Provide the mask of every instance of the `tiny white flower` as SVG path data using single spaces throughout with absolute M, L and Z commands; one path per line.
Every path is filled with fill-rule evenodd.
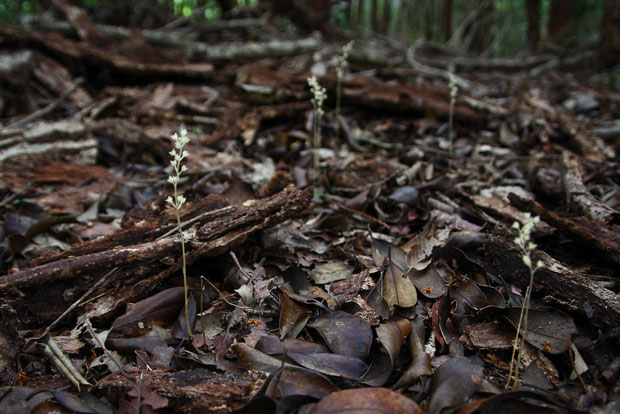
M 523 263 L 529 268 L 532 266 L 531 259 L 528 255 L 523 255 L 525 256 L 522 256 Z

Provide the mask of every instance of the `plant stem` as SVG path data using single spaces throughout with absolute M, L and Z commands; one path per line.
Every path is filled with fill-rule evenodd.
M 341 80 L 342 76 L 341 76 L 340 72 L 338 73 L 337 82 L 336 98 L 335 119 L 336 124 L 335 129 L 336 135 L 336 139 L 339 140 L 339 131 L 340 127 L 339 123 L 339 119 L 341 100 Z
M 189 321 L 188 306 L 188 291 L 186 258 L 185 241 L 181 223 L 181 221 L 179 209 L 175 209 L 179 234 L 181 243 L 182 251 L 182 267 L 184 290 L 184 313 L 189 339 L 192 340 L 193 336 L 190 325 Z M 178 201 L 177 185 L 175 182 L 174 187 L 174 191 L 175 201 L 179 202 Z

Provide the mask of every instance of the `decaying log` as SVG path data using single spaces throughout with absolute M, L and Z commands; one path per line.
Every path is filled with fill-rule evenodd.
M 562 153 L 563 177 L 563 186 L 569 208 L 578 212 L 595 221 L 607 223 L 618 213 L 608 206 L 595 198 L 586 187 L 583 181 L 581 166 L 577 158 L 571 155 L 567 152 Z
M 561 217 L 532 200 L 525 199 L 513 193 L 508 196 L 512 205 L 523 211 L 526 211 L 540 217 L 543 221 L 559 230 L 563 235 L 570 238 L 587 249 L 592 250 L 614 262 L 618 266 L 620 266 L 620 228 L 614 224 L 610 229 L 608 226 L 579 217 L 569 219 Z
M 85 63 L 101 68 L 111 69 L 118 74 L 161 78 L 162 77 L 181 77 L 191 79 L 207 79 L 213 74 L 213 66 L 208 63 L 148 63 L 136 62 L 135 58 L 131 58 L 109 52 L 105 50 L 86 43 L 72 40 L 55 33 L 42 34 L 35 32 L 30 32 L 8 27 L 0 27 L 0 35 L 17 45 L 28 45 L 40 48 L 52 55 L 59 56 L 78 62 Z M 143 49 L 149 44 L 143 44 Z M 168 62 L 175 61 L 168 58 Z
M 97 389 L 104 391 L 110 400 L 117 401 L 138 384 L 149 384 L 153 391 L 159 395 L 169 399 L 169 406 L 174 412 L 193 413 L 228 413 L 240 408 L 256 394 L 266 379 L 266 374 L 258 371 L 246 371 L 242 373 L 220 373 L 202 368 L 198 368 L 190 371 L 171 372 L 160 370 L 129 370 L 108 376 L 97 383 Z
M 563 131 L 569 136 L 571 140 L 580 150 L 586 157 L 596 161 L 601 161 L 605 159 L 615 157 L 615 153 L 614 149 L 607 145 L 602 139 L 595 135 L 576 121 L 572 115 L 566 110 L 556 106 L 555 111 L 557 115 L 557 119 Z
M 146 262 L 157 259 L 181 249 L 177 237 L 171 236 L 165 239 L 132 247 L 123 247 L 82 256 L 68 258 L 18 272 L 13 274 L 0 277 L 0 293 L 14 287 L 20 289 L 43 285 L 77 277 L 84 275 L 90 275 L 119 266 L 125 266 L 137 262 Z
M 537 93 L 532 93 L 527 96 L 527 101 L 531 106 L 540 110 L 551 120 L 558 123 L 563 132 L 567 135 L 571 143 L 586 157 L 594 161 L 601 161 L 606 159 L 615 157 L 615 151 L 600 138 L 588 130 L 578 122 L 574 118 L 569 111 L 561 107 L 553 105 L 543 98 Z
M 359 78 L 343 85 L 342 96 L 349 106 L 365 106 L 383 111 L 387 110 L 399 113 L 423 112 L 432 114 L 443 119 L 448 119 L 450 111 L 450 104 L 449 91 L 435 88 L 412 85 L 395 85 L 387 82 L 374 84 L 363 78 Z M 462 99 L 457 98 L 453 116 L 457 120 L 471 124 L 483 124 L 485 118 L 482 112 L 474 109 L 468 105 L 461 103 Z M 331 82 L 325 79 L 321 79 L 321 83 L 329 87 Z
M 275 40 L 262 43 L 238 43 L 216 44 L 209 44 L 202 42 L 192 42 L 187 49 L 187 53 L 190 59 L 194 61 L 199 60 L 213 62 L 231 61 L 247 59 L 255 59 L 267 57 L 288 56 L 298 55 L 315 51 L 321 46 L 321 35 L 317 32 L 310 37 L 293 41 Z
M 154 45 L 183 47 L 197 38 L 200 32 L 216 32 L 226 30 L 230 31 L 237 30 L 250 30 L 265 26 L 267 22 L 267 17 L 223 20 L 207 23 L 203 22 L 191 32 L 183 29 L 176 30 L 178 26 L 187 23 L 188 19 L 183 16 L 159 29 L 153 30 L 141 30 L 142 36 L 150 43 Z M 24 17 L 24 27 L 30 30 L 49 31 L 59 32 L 68 37 L 76 35 L 74 27 L 71 23 L 53 18 L 50 14 L 44 13 L 40 15 L 29 15 Z M 96 30 L 115 40 L 127 40 L 136 34 L 136 28 L 129 29 L 124 27 L 101 24 L 95 24 Z
M 75 118 L 53 122 L 39 122 L 26 129 L 22 127 L 2 129 L 11 136 L 0 141 L 0 163 L 21 156 L 34 156 L 48 153 L 73 154 L 75 163 L 79 162 L 83 164 L 94 164 L 97 156 L 98 142 L 87 135 L 87 131 L 81 121 Z
M 579 312 L 590 317 L 597 323 L 616 328 L 620 322 L 620 296 L 589 279 L 587 275 L 568 268 L 544 252 L 536 249 L 532 254 L 532 260 L 535 264 L 540 259 L 544 265 L 536 272 L 532 289 L 534 295 L 570 312 Z M 523 263 L 521 250 L 513 243 L 501 237 L 494 237 L 485 243 L 485 252 L 494 268 L 494 272 L 509 282 L 525 287 L 529 282 L 529 271 Z
M 191 241 L 188 249 L 187 258 L 188 267 L 199 259 L 223 254 L 244 242 L 252 233 L 272 227 L 286 220 L 304 214 L 307 210 L 313 197 L 313 188 L 309 187 L 303 190 L 296 189 L 292 184 L 269 198 L 248 201 L 241 208 L 235 208 L 229 213 L 205 224 L 199 228 L 196 238 Z M 142 297 L 155 284 L 181 270 L 182 264 L 179 259 L 173 265 L 166 268 L 160 273 L 148 278 L 139 280 L 125 289 L 114 292 L 119 306 L 127 300 L 135 300 Z
M 253 232 L 264 229 L 301 214 L 308 208 L 312 197 L 312 189 L 299 190 L 292 186 L 288 187 L 269 198 L 256 200 L 243 207 L 232 208 L 228 214 L 200 224 L 197 237 L 193 240 L 189 240 L 187 263 L 191 264 L 198 259 L 205 256 L 212 256 L 224 253 L 245 240 Z M 122 269 L 138 263 L 158 262 L 161 258 L 171 254 L 177 254 L 180 250 L 180 244 L 177 235 L 173 234 L 162 239 L 134 245 L 118 247 L 74 257 L 68 257 L 9 275 L 0 277 L 0 293 L 14 287 L 21 289 L 73 278 L 83 275 L 96 275 L 115 267 Z M 131 286 L 132 298 L 142 293 L 156 282 L 179 270 L 180 262 L 175 260 L 175 264 L 167 269 L 162 265 L 163 270 L 158 274 Z

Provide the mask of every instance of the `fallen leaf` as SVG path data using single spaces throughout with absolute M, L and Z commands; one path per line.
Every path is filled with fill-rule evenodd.
M 280 313 L 280 339 L 284 339 L 284 337 L 288 335 L 295 338 L 297 335 L 304 327 L 311 315 L 311 311 L 307 307 L 297 303 L 290 298 L 286 292 L 280 291 L 279 295 L 281 304 Z
M 412 358 L 412 362 L 409 367 L 393 387 L 396 390 L 407 388 L 415 382 L 420 376 L 427 376 L 432 374 L 431 360 L 431 356 L 425 352 L 424 344 L 425 336 L 425 331 L 424 324 L 421 318 L 417 318 L 411 322 L 411 332 L 409 336 L 409 346 Z
M 112 325 L 113 330 L 132 336 L 137 336 L 146 333 L 151 325 L 165 326 L 175 320 L 180 310 L 183 306 L 184 298 L 184 287 L 177 287 L 165 290 L 153 296 L 138 302 L 125 314 L 117 318 Z
M 360 388 L 356 389 L 346 390 L 333 393 L 322 399 L 312 410 L 310 414 L 338 414 L 342 413 L 355 414 L 422 414 L 423 410 L 412 400 L 400 394 L 385 388 Z
M 366 364 L 358 359 L 349 357 L 342 355 L 330 353 L 320 353 L 304 354 L 288 353 L 287 355 L 297 363 L 302 366 L 312 370 L 323 374 L 356 380 L 360 378 L 368 368 Z
M 409 278 L 403 276 L 403 270 L 395 265 L 390 259 L 383 277 L 383 296 L 390 307 L 397 306 L 405 308 L 414 306 L 417 302 L 417 295 L 415 287 Z
M 310 278 L 317 284 L 325 284 L 345 279 L 352 275 L 354 268 L 341 261 L 333 261 L 327 263 L 316 265 L 314 269 L 309 274 Z
M 546 311 L 535 309 L 529 309 L 528 316 L 527 330 L 523 333 L 526 341 L 540 350 L 553 354 L 558 354 L 566 351 L 570 346 L 570 337 L 578 331 L 571 316 L 562 312 L 555 310 L 550 310 Z M 504 315 L 515 328 L 518 324 L 521 308 L 511 308 L 505 310 Z
M 471 362 L 469 358 L 461 357 L 457 357 L 449 360 L 442 364 L 434 373 L 431 380 L 431 396 L 428 408 L 428 414 L 440 414 L 445 408 L 455 407 L 467 401 L 479 388 L 483 378 L 483 374 L 482 367 Z
M 337 311 L 329 314 L 322 315 L 311 320 L 306 326 L 317 330 L 332 352 L 361 360 L 365 360 L 368 355 L 373 339 L 373 335 L 371 329 L 362 318 L 341 311 Z

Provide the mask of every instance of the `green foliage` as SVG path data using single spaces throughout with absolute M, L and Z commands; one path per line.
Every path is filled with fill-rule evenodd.
M 340 27 L 357 31 L 362 36 L 371 36 L 373 32 L 379 32 L 406 43 L 422 37 L 440 44 L 446 41 L 442 28 L 444 13 L 443 2 L 436 0 L 352 0 L 345 2 L 333 0 L 331 23 Z M 491 55 L 496 56 L 513 56 L 526 49 L 527 20 L 524 0 L 493 0 L 488 14 L 482 19 L 475 20 L 471 27 L 474 32 L 478 26 L 479 35 L 489 40 Z M 132 16 L 141 22 L 141 16 L 150 4 L 160 4 L 170 8 L 174 16 L 197 17 L 203 18 L 208 22 L 219 20 L 222 12 L 217 0 L 161 0 L 116 2 L 112 0 L 81 0 L 81 4 L 88 9 L 103 9 L 124 3 L 132 4 Z M 602 0 L 576 0 L 571 21 L 566 35 L 571 44 L 595 41 L 599 35 L 602 12 Z M 43 11 L 45 2 L 38 0 L 0 0 L 0 23 L 18 23 L 24 16 Z M 482 2 L 471 0 L 453 0 L 452 26 L 455 31 Z M 547 39 L 547 26 L 550 19 L 551 7 L 551 0 L 541 0 L 541 29 L 542 43 Z M 260 0 L 236 0 L 239 7 L 257 7 Z M 204 7 L 202 16 L 193 16 L 195 10 Z
M 350 7 L 346 10 L 341 4 L 332 8 L 331 22 L 343 28 L 355 30 L 362 36 L 371 36 L 371 32 L 379 32 L 405 42 L 410 42 L 421 37 L 437 43 L 445 43 L 442 25 L 445 11 L 443 7 L 443 2 L 435 0 L 350 0 Z M 524 0 L 495 0 L 490 2 L 490 8 L 483 18 L 476 19 L 466 31 L 480 30 L 480 36 L 487 37 L 491 46 L 490 51 L 493 56 L 513 56 L 526 49 L 527 21 Z M 573 11 L 574 18 L 569 24 L 572 43 L 580 43 L 597 40 L 599 33 L 602 9 L 602 0 L 577 0 Z M 452 24 L 453 32 L 484 2 L 469 0 L 453 0 L 453 9 Z M 547 39 L 547 26 L 551 9 L 549 0 L 541 0 L 541 42 Z
M 26 15 L 40 12 L 42 8 L 40 2 L 37 0 L 25 0 L 20 2 L 12 0 L 0 0 L 0 22 L 7 23 L 17 23 Z

